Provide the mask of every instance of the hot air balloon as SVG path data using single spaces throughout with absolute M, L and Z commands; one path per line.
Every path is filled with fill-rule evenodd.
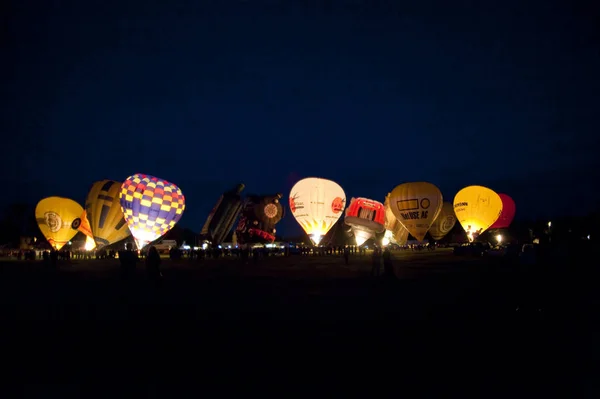
M 124 217 L 119 199 L 122 183 L 111 180 L 102 180 L 94 183 L 91 187 L 86 199 L 85 206 L 92 234 L 97 245 L 98 249 L 125 239 L 131 234 Z
M 275 239 L 275 225 L 281 220 L 284 215 L 284 209 L 280 201 L 282 194 L 274 194 L 276 195 L 258 196 L 248 196 L 241 215 L 235 234 L 239 243 L 243 244 L 248 243 L 258 243 L 273 242 Z
M 386 214 L 386 222 L 385 224 L 386 232 L 384 236 L 383 245 L 386 245 L 390 242 L 396 243 L 398 245 L 403 245 L 406 243 L 408 236 L 408 232 L 403 225 L 399 222 L 394 214 L 391 209 L 389 199 L 389 192 L 385 199 L 384 206 Z
M 293 187 L 290 193 L 289 204 L 292 213 L 297 221 L 311 239 L 315 245 L 318 245 L 324 236 L 338 220 L 344 211 L 346 199 L 344 191 L 336 182 L 321 178 L 306 178 L 297 182 Z
M 512 222 L 514 218 L 516 211 L 516 205 L 513 199 L 509 196 L 507 194 L 499 193 L 499 195 L 502 201 L 502 210 L 499 217 L 489 229 L 497 229 L 508 228 Z
M 81 222 L 78 230 L 86 235 L 85 250 L 93 250 L 96 246 L 91 228 L 89 221 L 87 217 L 87 213 L 84 209 L 81 218 Z
M 453 204 L 449 202 L 444 202 L 441 211 L 438 216 L 434 221 L 429 230 L 431 237 L 436 241 L 441 239 L 452 230 L 456 222 L 456 217 L 454 213 Z
M 408 238 L 409 233 L 407 229 L 399 223 L 399 226 L 396 231 L 393 235 L 393 238 L 396 244 L 400 246 L 403 246 L 407 244 Z
M 351 227 L 357 246 L 361 246 L 366 241 L 371 238 L 376 234 L 384 232 L 385 228 L 385 212 L 384 205 L 380 202 L 364 198 L 352 198 L 350 204 L 346 210 L 344 222 Z
M 143 174 L 134 174 L 126 179 L 121 186 L 120 201 L 123 214 L 138 248 L 142 249 L 147 244 L 161 237 L 172 228 L 180 219 L 185 208 L 185 199 L 180 188 L 174 184 L 156 177 Z
M 390 206 L 393 213 L 397 219 L 408 231 L 413 237 L 422 242 L 431 225 L 441 211 L 443 199 L 441 192 L 435 185 L 427 182 L 411 182 L 398 185 L 389 195 Z
M 456 195 L 453 202 L 455 215 L 465 231 L 470 242 L 478 238 L 480 234 L 487 230 L 498 218 L 502 210 L 502 200 L 498 194 L 492 190 L 486 187 L 474 185 L 463 188 Z
M 40 229 L 52 247 L 59 250 L 75 236 L 79 230 L 81 223 L 81 218 L 84 211 L 82 206 L 73 200 L 67 198 L 54 196 L 42 199 L 37 205 L 35 211 L 36 220 Z
M 213 245 L 221 244 L 227 235 L 231 230 L 243 207 L 243 203 L 240 195 L 244 188 L 244 184 L 239 184 L 232 190 L 226 192 L 221 195 L 214 207 L 211 211 L 202 229 L 201 234 L 204 238 L 212 242 Z

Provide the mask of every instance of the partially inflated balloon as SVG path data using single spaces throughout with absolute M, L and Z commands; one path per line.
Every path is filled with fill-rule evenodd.
M 330 180 L 319 178 L 306 178 L 297 182 L 293 187 L 290 193 L 289 202 L 290 210 L 297 221 L 312 240 L 317 246 L 323 237 L 339 219 L 342 214 L 345 207 L 346 198 L 343 189 L 336 183 Z
M 156 177 L 143 174 L 136 174 L 127 178 L 121 186 L 120 201 L 122 212 L 139 249 L 162 236 L 174 226 L 180 219 L 185 208 L 185 199 L 180 189 L 174 184 Z
M 385 212 L 384 205 L 380 202 L 364 198 L 352 198 L 350 204 L 346 210 L 344 223 L 350 226 L 355 237 L 356 245 L 360 246 L 366 241 L 376 234 L 385 231 Z
M 423 240 L 431 225 L 438 215 L 442 207 L 443 198 L 439 189 L 433 184 L 426 182 L 412 182 L 402 184 L 393 189 L 389 196 L 390 206 L 393 213 L 398 220 L 408 231 L 413 237 L 419 241 Z
M 500 192 L 499 195 L 502 201 L 502 210 L 499 217 L 496 221 L 489 229 L 495 229 L 508 228 L 512 222 L 514 218 L 516 211 L 516 205 L 513 199 L 509 196 Z
M 400 246 L 406 245 L 408 238 L 409 233 L 399 222 L 399 227 L 393 234 L 393 238 L 395 243 Z
M 81 224 L 81 218 L 84 211 L 82 206 L 73 200 L 62 197 L 49 197 L 41 200 L 37 205 L 35 211 L 36 220 L 40 229 L 52 247 L 59 250 L 73 238 L 77 233 Z
M 86 199 L 85 207 L 90 226 L 93 236 L 98 248 L 115 243 L 124 239 L 131 234 L 124 217 L 119 199 L 122 183 L 110 180 L 102 180 L 94 183 L 91 187 Z
M 499 195 L 491 189 L 481 186 L 469 186 L 460 190 L 456 195 L 453 203 L 456 216 L 466 233 L 470 241 L 475 240 L 478 236 L 489 228 L 498 218 L 502 210 L 502 201 Z
M 78 230 L 86 235 L 85 250 L 91 250 L 97 247 L 96 246 L 91 229 L 89 221 L 87 217 L 87 213 L 84 209 L 81 219 L 81 223 Z
M 388 241 L 393 242 L 399 245 L 403 245 L 406 243 L 408 236 L 408 232 L 403 225 L 399 222 L 394 214 L 391 209 L 389 200 L 390 194 L 388 194 L 385 199 L 384 205 L 386 216 L 385 221 L 385 225 L 386 233 L 384 237 L 384 242 Z
M 429 232 L 432 238 L 437 241 L 443 238 L 447 234 L 451 231 L 455 224 L 457 219 L 454 213 L 453 204 L 449 202 L 444 202 L 441 211 L 438 216 L 430 227 Z

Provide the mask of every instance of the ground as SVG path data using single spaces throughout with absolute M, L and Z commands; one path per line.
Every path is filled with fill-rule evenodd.
M 164 279 L 159 290 L 151 287 L 145 277 L 143 265 L 139 265 L 135 281 L 125 287 L 119 279 L 118 260 L 75 260 L 61 263 L 58 274 L 47 273 L 42 262 L 5 262 L 0 265 L 3 325 L 6 347 L 5 353 L 20 360 L 13 370 L 67 370 L 58 374 L 92 376 L 98 370 L 131 368 L 132 372 L 153 364 L 160 371 L 207 369 L 210 376 L 218 370 L 249 369 L 263 377 L 300 367 L 305 374 L 332 377 L 374 374 L 383 382 L 402 388 L 405 383 L 438 398 L 440 392 L 475 391 L 486 397 L 504 397 L 526 386 L 534 392 L 562 396 L 589 394 L 594 388 L 593 367 L 597 362 L 598 322 L 598 297 L 594 282 L 587 276 L 549 267 L 532 278 L 517 264 L 479 258 L 458 257 L 444 250 L 394 253 L 395 280 L 370 278 L 371 257 L 352 256 L 347 266 L 340 256 L 272 258 L 244 264 L 239 259 L 162 261 Z

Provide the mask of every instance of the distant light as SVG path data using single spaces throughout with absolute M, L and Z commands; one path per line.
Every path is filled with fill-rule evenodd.
M 217 246 L 219 247 L 217 248 L 222 249 L 222 246 L 220 245 Z
M 548 227 L 551 227 L 552 226 L 552 222 L 550 220 L 548 223 Z
M 205 250 L 207 249 L 208 245 L 207 243 L 203 243 L 202 245 L 202 249 Z
M 591 239 L 589 233 L 587 236 L 588 241 L 589 240 Z
M 496 235 L 496 239 L 498 243 L 501 243 L 503 239 L 503 236 L 501 234 L 497 234 L 499 235 Z

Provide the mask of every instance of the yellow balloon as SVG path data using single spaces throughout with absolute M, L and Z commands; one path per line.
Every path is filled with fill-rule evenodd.
M 91 188 L 87 196 L 85 205 L 87 216 L 94 239 L 98 248 L 118 242 L 126 238 L 131 234 L 123 215 L 120 203 L 120 193 L 122 183 L 110 180 L 102 180 L 94 183 Z
M 392 210 L 390 206 L 390 196 L 389 192 L 385 199 L 384 205 L 386 213 L 386 222 L 385 224 L 386 232 L 384 237 L 398 245 L 405 245 L 407 241 L 408 237 L 408 232 L 405 228 L 397 219 Z
M 449 202 L 444 202 L 441 211 L 438 216 L 430 227 L 429 232 L 431 236 L 434 240 L 440 240 L 447 234 L 451 231 L 455 224 L 457 219 L 454 213 L 453 204 Z
M 290 209 L 296 220 L 312 240 L 315 245 L 318 245 L 322 239 L 343 214 L 346 201 L 346 196 L 341 186 L 335 182 L 330 180 L 319 178 L 306 178 L 297 182 L 293 187 L 290 193 L 289 200 Z
M 465 231 L 470 241 L 475 240 L 478 236 L 489 228 L 499 217 L 502 211 L 503 206 L 501 197 L 497 193 L 490 189 L 482 186 L 469 186 L 460 190 L 456 195 L 453 203 L 455 215 Z
M 427 182 L 411 182 L 398 185 L 389 195 L 390 206 L 394 215 L 397 219 L 415 239 L 422 242 L 431 225 L 438 215 L 442 207 L 443 198 L 439 188 L 432 184 Z
M 402 246 L 406 245 L 408 238 L 409 232 L 399 223 L 398 222 L 398 226 L 396 229 L 393 233 L 393 238 L 397 245 Z
M 52 247 L 59 250 L 73 238 L 79 230 L 83 213 L 83 207 L 73 200 L 62 197 L 47 197 L 38 202 L 35 211 L 36 220 L 40 229 Z

